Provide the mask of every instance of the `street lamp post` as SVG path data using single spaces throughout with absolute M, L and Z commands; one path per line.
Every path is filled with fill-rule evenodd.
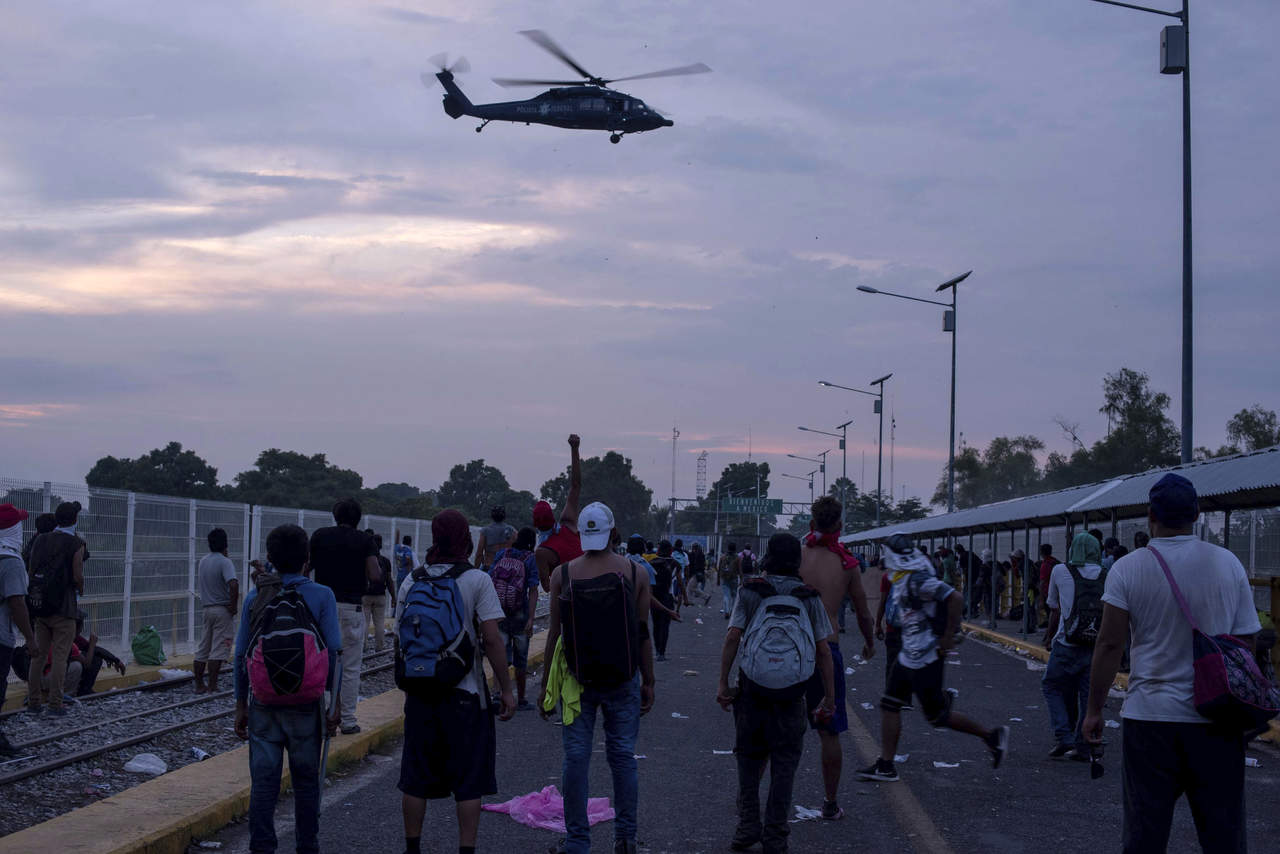
M 958 285 L 972 274 L 971 270 L 940 285 L 935 290 L 936 294 L 951 288 L 952 296 L 951 302 L 947 303 L 879 290 L 873 287 L 862 285 L 857 286 L 857 290 L 873 294 L 881 294 L 941 306 L 950 310 L 944 314 L 944 332 L 952 333 L 950 408 L 950 428 L 948 474 L 948 513 L 955 511 L 955 471 L 956 397 L 956 355 L 957 351 L 956 330 L 957 300 Z
M 842 508 L 841 523 L 841 534 L 845 533 L 845 523 L 847 516 L 846 484 L 848 483 L 847 472 L 847 429 L 853 423 L 851 419 L 836 427 L 842 433 L 834 433 L 801 426 L 797 428 L 802 431 L 815 433 L 833 437 L 839 439 L 839 448 L 842 452 L 842 477 L 840 499 Z M 825 490 L 825 478 L 824 480 L 824 494 Z
M 822 477 L 824 496 L 827 492 L 826 459 L 831 449 L 822 452 L 818 452 L 817 455 L 821 459 L 805 457 L 794 454 L 787 454 L 787 457 L 819 464 Z
M 1173 12 L 1112 0 L 1093 0 L 1100 3 L 1132 9 L 1178 19 L 1182 26 L 1168 26 L 1162 33 L 1162 74 L 1182 74 L 1183 208 L 1182 345 L 1182 378 L 1181 463 L 1186 464 L 1192 462 L 1193 442 L 1192 438 L 1193 422 L 1193 297 L 1191 122 L 1189 24 L 1189 0 L 1182 0 L 1181 12 Z
M 826 381 L 819 381 L 819 385 L 826 387 L 877 397 L 873 411 L 879 416 L 879 428 L 877 472 L 876 512 L 875 521 L 878 528 L 881 523 L 882 486 L 883 452 L 883 407 L 884 383 L 894 375 L 890 373 L 868 384 L 874 386 L 879 386 L 879 392 L 873 392 L 837 384 Z
M 814 500 L 814 477 L 818 472 L 816 469 L 803 476 L 781 473 L 781 476 L 808 482 L 811 498 L 811 505 Z

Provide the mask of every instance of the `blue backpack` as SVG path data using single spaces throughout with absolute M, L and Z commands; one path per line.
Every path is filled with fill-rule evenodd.
M 397 627 L 399 646 L 395 664 L 396 687 L 409 694 L 427 697 L 438 697 L 457 686 L 471 670 L 475 661 L 475 646 L 465 628 L 465 609 L 458 578 L 473 567 L 461 562 L 442 575 L 435 577 L 428 576 L 425 567 L 418 568 L 412 575 L 413 584 L 405 598 L 403 613 Z

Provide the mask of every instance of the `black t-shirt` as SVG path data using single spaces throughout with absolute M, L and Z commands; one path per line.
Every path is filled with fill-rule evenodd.
M 390 560 L 384 556 L 378 553 L 377 558 L 379 566 L 382 571 L 380 579 L 376 582 L 368 582 L 365 596 L 381 596 L 385 595 L 388 589 L 388 584 L 393 582 L 392 568 Z
M 360 604 L 368 585 L 365 568 L 366 559 L 377 555 L 376 544 L 372 537 L 357 529 L 344 526 L 335 526 L 318 529 L 312 536 L 310 543 L 310 563 L 313 580 L 330 588 L 339 603 Z

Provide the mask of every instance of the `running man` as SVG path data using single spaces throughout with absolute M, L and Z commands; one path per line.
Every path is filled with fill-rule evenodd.
M 556 524 L 550 506 L 546 501 L 539 501 L 534 510 L 534 525 L 541 531 L 550 532 L 537 548 L 534 554 L 543 591 L 550 591 L 551 573 L 560 565 L 575 559 L 583 554 L 577 524 L 581 486 L 580 436 L 572 434 L 567 438 L 571 451 L 570 486 L 565 506 Z

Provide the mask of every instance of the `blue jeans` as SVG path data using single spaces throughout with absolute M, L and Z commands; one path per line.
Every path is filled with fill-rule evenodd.
M 723 611 L 726 614 L 731 614 L 736 596 L 737 588 L 736 583 L 725 582 L 727 583 L 722 583 L 723 603 L 724 604 Z
M 565 854 L 590 854 L 590 828 L 587 811 L 589 770 L 597 710 L 603 710 L 606 754 L 613 778 L 616 840 L 635 841 L 637 833 L 638 769 L 634 753 L 640 718 L 640 680 L 638 676 L 613 691 L 603 692 L 584 687 L 581 700 L 581 713 L 570 725 L 563 727 L 564 758 L 562 784 L 567 835 Z
M 271 707 L 251 702 L 249 709 L 249 737 L 251 788 L 249 812 L 250 850 L 253 854 L 274 854 L 278 845 L 274 824 L 274 813 L 279 795 L 284 752 L 287 748 L 295 805 L 297 854 L 319 854 L 318 835 L 320 796 L 320 760 L 323 735 L 322 715 L 318 704 Z
M 1087 707 L 1093 649 L 1088 647 L 1073 647 L 1054 641 L 1048 664 L 1042 680 L 1042 692 L 1046 701 L 1054 734 L 1059 744 L 1080 749 L 1087 749 L 1080 730 Z

